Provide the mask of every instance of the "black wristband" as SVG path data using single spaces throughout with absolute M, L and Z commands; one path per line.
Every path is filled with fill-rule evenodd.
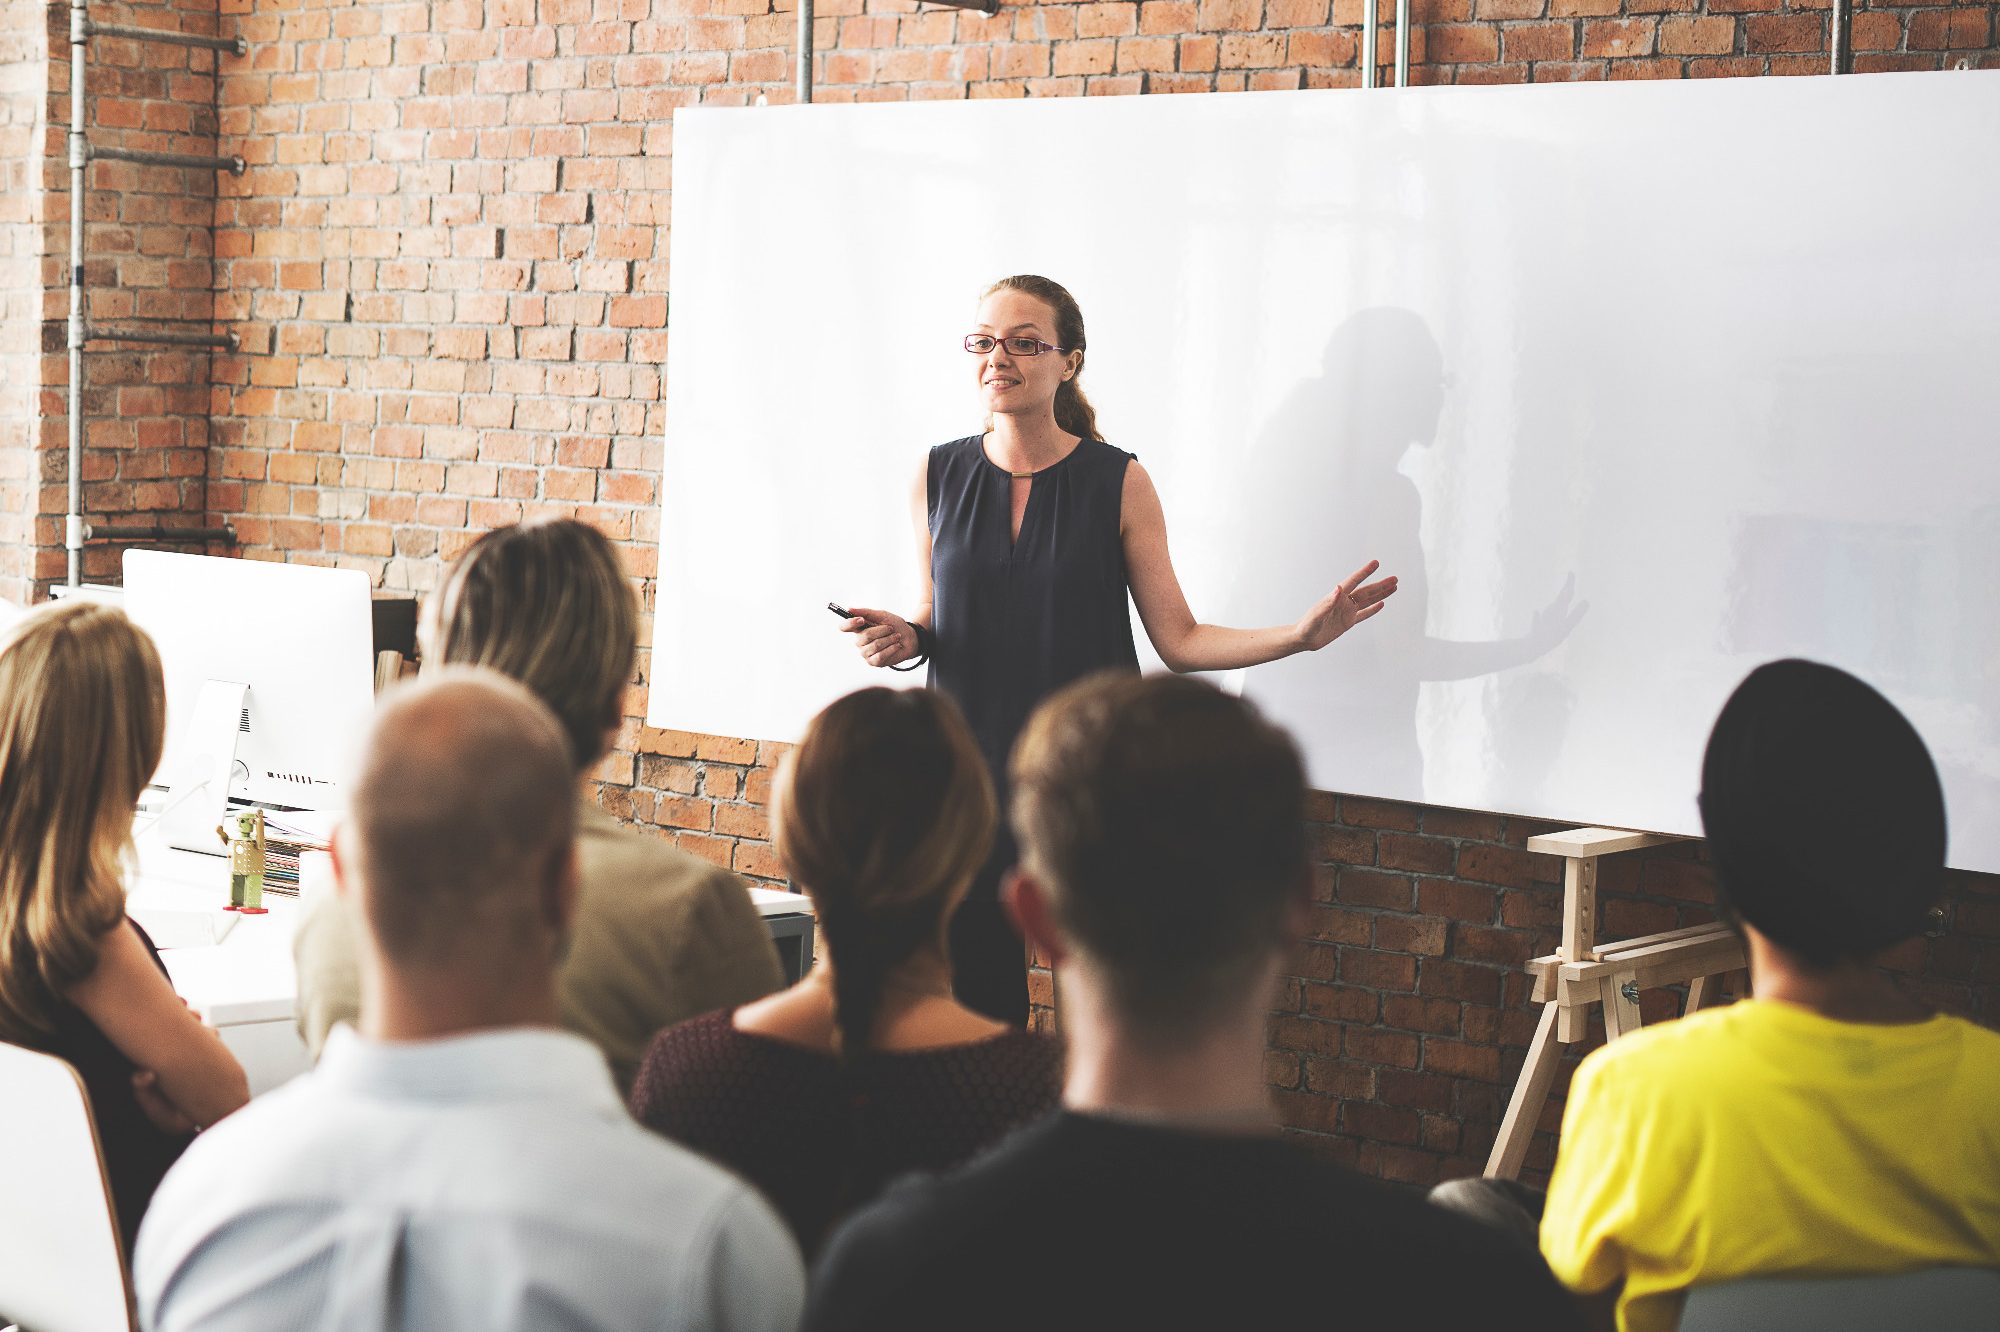
M 900 672 L 911 672 L 929 663 L 931 656 L 931 651 L 936 641 L 935 636 L 927 627 L 917 622 L 909 622 L 916 637 L 918 646 L 918 655 L 907 662 L 889 667 L 889 669 Z

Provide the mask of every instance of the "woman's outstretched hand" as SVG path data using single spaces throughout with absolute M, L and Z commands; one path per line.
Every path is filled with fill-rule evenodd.
M 1397 579 L 1393 575 L 1371 583 L 1363 581 L 1379 569 L 1379 561 L 1372 561 L 1358 570 L 1321 601 L 1298 622 L 1294 630 L 1301 651 L 1316 651 L 1382 610 L 1385 602 L 1397 589 Z
M 892 612 L 854 606 L 851 616 L 841 627 L 841 632 L 857 634 L 856 644 L 867 664 L 874 667 L 888 667 L 898 665 L 918 655 L 918 640 L 915 630 L 908 621 Z

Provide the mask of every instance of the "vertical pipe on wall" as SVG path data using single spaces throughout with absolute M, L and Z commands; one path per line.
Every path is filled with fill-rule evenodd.
M 1408 82 L 1409 54 L 1410 0 L 1397 0 L 1396 10 L 1395 59 L 1395 86 L 1399 88 L 1406 86 Z
M 1378 0 L 1364 0 L 1362 43 L 1361 50 L 1361 87 L 1369 90 L 1376 86 L 1378 65 L 1377 46 L 1377 33 L 1379 21 Z
M 68 142 L 70 177 L 70 310 L 66 339 L 68 354 L 68 470 L 65 526 L 66 582 L 72 588 L 80 586 L 84 530 L 81 487 L 82 469 L 83 348 L 85 339 L 84 258 L 85 170 L 89 159 L 84 130 L 85 102 L 84 77 L 88 22 L 84 0 L 71 0 L 70 132 Z
M 797 101 L 801 104 L 811 103 L 812 97 L 814 42 L 814 0 L 796 0 L 798 8 L 797 63 Z
M 1850 0 L 1833 0 L 1831 16 L 1830 57 L 1830 74 L 1840 75 L 1846 72 L 1850 27 Z

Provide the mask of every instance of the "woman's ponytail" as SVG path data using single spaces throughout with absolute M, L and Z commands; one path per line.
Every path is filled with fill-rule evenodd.
M 1059 386 L 1053 406 L 1055 419 L 1061 429 L 1080 438 L 1093 440 L 1098 438 L 1094 409 L 1086 398 L 1078 382 L 1081 371 L 1080 366 L 1078 372 Z
M 858 1055 L 870 1047 L 890 977 L 928 945 L 942 947 L 946 918 L 989 849 L 997 819 L 995 797 L 979 749 L 956 705 L 935 691 L 874 688 L 848 695 L 818 714 L 787 761 L 774 804 L 774 846 L 802 889 L 813 897 L 821 933 L 832 959 L 835 1021 L 843 1057 Z
M 835 1025 L 843 1061 L 871 1048 L 874 1028 L 880 1016 L 888 980 L 894 971 L 927 943 L 941 936 L 944 921 L 939 903 L 928 900 L 881 910 L 859 909 L 850 897 L 832 910 L 820 909 L 818 925 L 836 962 L 832 975 Z

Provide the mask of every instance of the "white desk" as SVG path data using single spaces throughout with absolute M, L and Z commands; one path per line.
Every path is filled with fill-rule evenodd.
M 292 948 L 293 934 L 303 908 L 299 899 L 265 893 L 268 915 L 239 917 L 219 943 L 161 948 L 161 956 L 177 992 L 203 1021 L 215 1029 L 243 1065 L 255 1096 L 308 1069 L 311 1061 L 296 1024 L 297 981 Z M 127 908 L 143 927 L 161 912 L 212 910 L 227 900 L 227 862 L 223 859 L 141 844 L 139 877 Z M 751 886 L 750 897 L 777 934 L 810 938 L 811 903 L 805 896 Z
M 154 936 L 175 989 L 202 1020 L 215 1029 L 246 1069 L 253 1095 L 279 1085 L 311 1064 L 295 1025 L 297 986 L 291 939 L 301 908 L 298 899 L 266 893 L 267 915 L 237 917 L 219 943 L 177 946 L 206 913 L 217 912 L 227 899 L 228 871 L 226 859 L 166 848 L 141 840 L 138 875 L 128 900 L 128 913 Z

